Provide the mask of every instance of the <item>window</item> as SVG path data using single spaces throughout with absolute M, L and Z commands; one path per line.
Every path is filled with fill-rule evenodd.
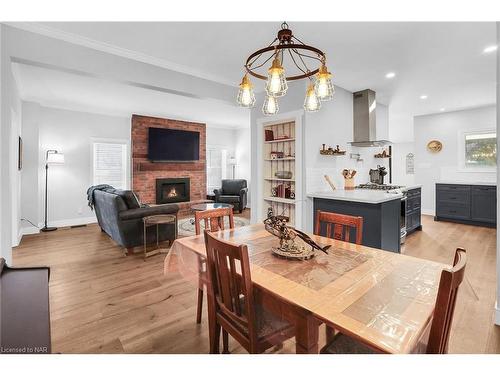
M 213 190 L 221 187 L 221 180 L 226 178 L 227 150 L 211 146 L 208 146 L 206 155 L 207 159 L 207 193 L 213 193 Z
M 481 132 L 474 132 L 464 133 L 463 142 L 463 149 L 464 167 L 467 169 L 491 169 L 496 168 L 496 156 L 497 146 L 496 131 L 483 131 Z
M 128 187 L 127 168 L 127 142 L 94 142 L 92 145 L 93 185 L 103 184 L 107 184 L 119 189 L 125 189 Z

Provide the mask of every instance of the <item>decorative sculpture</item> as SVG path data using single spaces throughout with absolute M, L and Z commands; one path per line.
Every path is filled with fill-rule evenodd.
M 278 247 L 273 247 L 272 252 L 276 255 L 289 259 L 306 260 L 311 258 L 315 255 L 314 251 L 317 250 L 323 251 L 324 253 L 328 254 L 327 250 L 332 246 L 329 245 L 322 247 L 309 237 L 306 233 L 287 225 L 287 221 L 285 217 L 279 215 L 275 216 L 273 211 L 270 207 L 268 210 L 268 217 L 264 220 L 265 228 L 271 234 L 279 238 L 280 242 Z M 305 246 L 298 244 L 295 240 L 297 236 L 308 245 L 312 248 L 306 248 Z

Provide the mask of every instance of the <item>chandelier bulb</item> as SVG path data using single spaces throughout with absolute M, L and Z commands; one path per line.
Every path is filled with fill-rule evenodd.
M 288 87 L 285 75 L 285 70 L 282 66 L 277 53 L 276 54 L 271 67 L 268 71 L 268 77 L 266 85 L 266 91 L 269 96 L 280 97 L 285 95 Z
M 262 109 L 263 114 L 267 116 L 271 116 L 278 113 L 279 109 L 278 102 L 276 98 L 268 95 L 265 100 Z
M 331 100 L 335 91 L 331 79 L 331 74 L 328 70 L 326 66 L 326 62 L 324 60 L 316 76 L 316 79 L 314 89 L 319 100 L 324 101 Z
M 239 90 L 237 100 L 238 105 L 244 107 L 248 108 L 252 108 L 255 104 L 256 98 L 255 100 L 255 95 L 253 90 L 253 86 L 247 74 L 245 74 L 239 86 Z
M 310 83 L 306 91 L 306 95 L 304 103 L 304 109 L 308 112 L 314 112 L 318 111 L 321 107 L 321 103 L 320 100 L 317 95 L 313 85 L 314 84 Z

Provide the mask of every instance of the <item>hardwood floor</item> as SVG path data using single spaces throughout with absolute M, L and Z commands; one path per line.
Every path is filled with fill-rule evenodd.
M 164 255 L 153 256 L 144 262 L 141 254 L 126 257 L 121 249 L 95 225 L 85 227 L 66 229 L 24 237 L 20 246 L 13 250 L 14 266 L 45 265 L 51 266 L 50 296 L 53 351 L 64 353 L 208 353 L 208 327 L 205 310 L 202 325 L 196 325 L 196 290 L 190 283 L 186 282 L 178 275 L 163 276 L 162 270 Z M 403 250 L 405 254 L 447 263 L 451 262 L 456 246 L 467 248 L 468 262 L 466 274 L 478 297 L 478 301 L 467 283 L 462 285 L 459 295 L 449 348 L 451 353 L 500 353 L 500 327 L 493 325 L 493 311 L 496 289 L 496 230 L 471 226 L 433 221 L 431 217 L 423 216 L 423 231 L 415 233 L 408 238 Z M 292 338 L 277 352 L 294 353 L 295 345 Z M 246 352 L 230 338 L 230 350 L 234 353 Z M 321 330 L 320 345 L 325 341 Z M 242 216 L 249 216 L 249 209 Z

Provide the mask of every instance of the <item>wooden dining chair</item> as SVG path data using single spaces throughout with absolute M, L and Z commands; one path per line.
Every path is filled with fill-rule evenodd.
M 229 217 L 229 228 L 234 229 L 234 225 L 233 208 L 219 208 L 215 209 L 195 212 L 195 231 L 196 235 L 201 235 L 201 226 L 200 224 L 203 220 L 205 229 L 214 232 L 225 229 L 224 217 Z M 204 260 L 200 260 L 199 267 L 200 271 L 197 305 L 197 311 L 196 320 L 197 324 L 201 324 L 203 300 L 204 288 L 206 284 L 206 265 Z
M 434 313 L 429 335 L 425 351 L 428 354 L 446 354 L 448 350 L 448 344 L 453 317 L 455 308 L 458 289 L 464 278 L 466 263 L 466 251 L 461 247 L 456 249 L 452 270 L 442 270 L 436 301 Z M 373 349 L 343 334 L 339 333 L 325 347 L 321 349 L 321 353 L 334 354 L 370 354 L 375 353 Z
M 238 246 L 218 239 L 209 232 L 205 230 L 205 239 L 207 258 L 207 268 L 209 279 L 208 287 L 210 336 L 210 353 L 218 353 L 221 328 L 223 333 L 223 353 L 228 353 L 228 342 L 227 337 L 228 333 L 249 352 L 254 354 L 263 352 L 269 348 L 281 344 L 286 340 L 295 335 L 295 327 L 291 324 L 270 312 L 254 301 L 254 294 L 250 271 L 250 265 L 247 246 L 242 244 Z
M 234 228 L 234 217 L 232 208 L 219 208 L 210 210 L 202 211 L 195 211 L 195 229 L 196 235 L 200 235 L 202 233 L 200 224 L 203 220 L 205 229 L 214 232 L 226 229 L 225 226 L 224 217 L 228 216 L 229 222 L 229 228 Z
M 329 212 L 318 210 L 316 213 L 316 217 L 314 234 L 321 235 L 321 231 L 323 224 L 326 225 L 326 237 L 348 242 L 350 242 L 350 236 L 351 228 L 354 228 L 356 232 L 355 243 L 357 244 L 361 244 L 362 238 L 363 222 L 363 218 L 359 216 L 353 216 Z

